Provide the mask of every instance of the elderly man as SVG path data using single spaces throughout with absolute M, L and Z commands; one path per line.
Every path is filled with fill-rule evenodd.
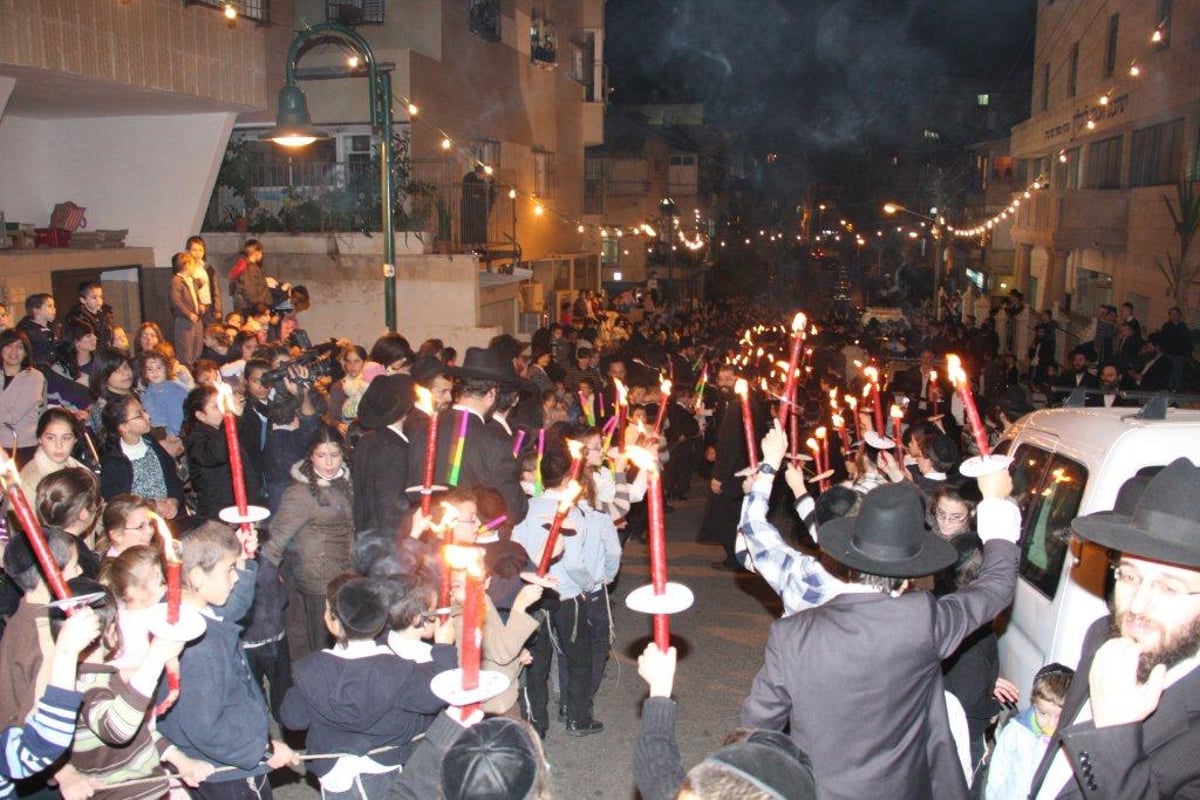
M 1200 792 L 1200 662 L 1200 469 L 1186 459 L 1178 459 L 1152 478 L 1130 516 L 1108 511 L 1077 518 L 1072 526 L 1078 535 L 1116 552 L 1111 615 L 1094 622 L 1085 639 L 1077 676 L 1066 696 L 1058 730 L 1034 778 L 1030 798 L 1115 798 L 1194 797 Z

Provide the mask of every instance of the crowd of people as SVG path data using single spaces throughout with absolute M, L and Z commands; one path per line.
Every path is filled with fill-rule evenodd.
M 0 422 L 59 569 L 83 605 L 56 603 L 28 533 L 10 522 L 0 597 L 5 626 L 0 641 L 0 795 L 117 798 L 165 797 L 182 785 L 197 798 L 270 798 L 269 772 L 304 761 L 326 798 L 549 797 L 542 743 L 556 715 L 571 738 L 604 733 L 593 698 L 604 679 L 612 636 L 608 599 L 628 540 L 647 538 L 647 471 L 659 470 L 668 505 L 703 491 L 707 510 L 698 537 L 725 548 L 718 568 L 757 571 L 784 601 L 736 731 L 721 750 L 685 772 L 674 737 L 675 651 L 648 646 L 638 666 L 650 689 L 632 769 L 643 797 L 968 797 L 1025 796 L 1034 779 L 1056 792 L 1104 780 L 1129 790 L 1164 779 L 1144 750 L 1110 756 L 1155 709 L 1157 698 L 1128 699 L 1127 653 L 1098 652 L 1094 663 L 1113 667 L 1103 687 L 1054 664 L 1033 685 L 1034 708 L 1002 728 L 986 780 L 981 779 L 991 721 L 1016 690 L 999 676 L 992 621 L 1012 601 L 1020 519 L 1007 472 L 969 480 L 957 468 L 974 447 L 944 357 L 959 352 L 982 400 L 992 437 L 1030 408 L 1027 394 L 1045 375 L 1024 374 L 1002 349 L 990 319 L 975 327 L 918 316 L 910 326 L 831 316 L 815 321 L 795 401 L 780 403 L 790 330 L 760 306 L 738 300 L 676 309 L 588 292 L 525 342 L 507 334 L 462 352 L 434 338 L 414 346 L 397 332 L 368 343 L 309 340 L 300 327 L 308 293 L 266 277 L 261 246 L 251 240 L 223 286 L 197 236 L 174 259 L 172 335 L 146 322 L 129 338 L 114 323 L 100 284 L 87 283 L 60 324 L 51 296 L 30 295 L 23 320 L 0 334 Z M 1097 522 L 1096 539 L 1124 552 L 1117 575 L 1117 643 L 1144 643 L 1157 619 L 1139 607 L 1143 583 L 1194 603 L 1195 542 L 1163 556 L 1134 514 L 1128 541 Z M 481 660 L 506 686 L 476 706 L 450 705 L 431 683 L 462 658 L 465 571 L 447 563 L 447 544 L 481 548 L 486 575 Z M 178 537 L 182 606 L 203 620 L 204 635 L 184 644 L 151 634 Z M 1180 680 L 1196 657 L 1195 643 L 1159 652 L 1137 688 Z M 864 399 L 864 364 L 883 370 L 886 402 L 898 409 L 880 426 Z M 818 481 L 793 450 L 822 427 L 833 441 Z M 227 525 L 240 488 L 270 515 L 257 525 Z M 796 547 L 777 527 L 781 505 L 794 509 Z M 1090 718 L 1069 716 L 1073 699 L 1091 685 Z M 1175 464 L 1162 474 L 1194 487 L 1197 469 Z M 566 515 L 560 538 L 548 531 L 555 515 Z M 1118 762 L 1092 765 L 1084 747 Z

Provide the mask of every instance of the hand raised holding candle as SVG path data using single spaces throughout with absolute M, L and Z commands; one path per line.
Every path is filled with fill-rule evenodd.
M 778 470 L 787 452 L 788 444 L 787 436 L 777 421 L 767 432 L 761 442 L 763 462 Z

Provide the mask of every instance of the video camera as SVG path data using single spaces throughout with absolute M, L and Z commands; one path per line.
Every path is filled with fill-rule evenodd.
M 302 351 L 299 356 L 271 370 L 264 372 L 261 377 L 262 383 L 267 386 L 278 386 L 286 378 L 290 378 L 295 383 L 302 386 L 310 386 L 318 380 L 331 374 L 332 359 L 336 344 L 331 341 L 314 346 L 305 329 L 296 329 L 288 339 L 287 344 L 293 347 L 299 347 Z M 307 368 L 308 378 L 303 378 L 295 375 L 290 371 L 294 368 Z

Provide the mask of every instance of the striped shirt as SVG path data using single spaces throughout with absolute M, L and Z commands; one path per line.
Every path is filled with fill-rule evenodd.
M 75 719 L 83 697 L 79 693 L 51 685 L 47 687 L 29 720 L 20 728 L 13 726 L 0 732 L 0 798 L 14 797 L 16 793 L 12 782 L 33 776 L 45 770 L 58 759 L 71 744 L 75 733 Z

